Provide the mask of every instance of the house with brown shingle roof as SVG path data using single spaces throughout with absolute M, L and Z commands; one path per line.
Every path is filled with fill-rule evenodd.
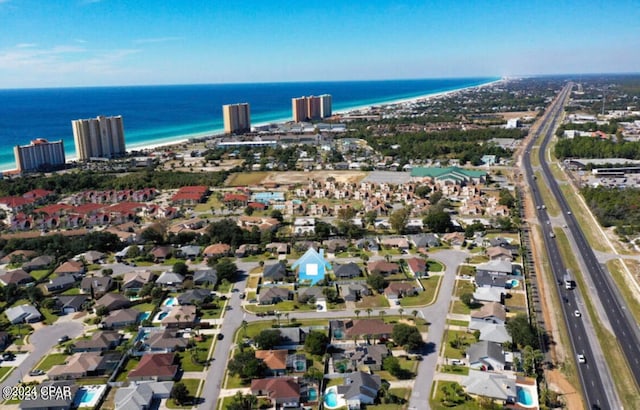
M 157 263 L 161 263 L 163 262 L 171 256 L 173 249 L 171 246 L 155 246 L 150 252 L 153 257 L 154 257 L 154 261 Z
M 98 276 L 88 276 L 83 278 L 80 285 L 80 289 L 82 293 L 88 294 L 92 294 L 94 298 L 99 298 L 109 291 L 112 284 L 111 278 L 107 276 L 102 277 Z
M 420 258 L 413 257 L 406 260 L 406 262 L 410 272 L 416 277 L 420 277 L 428 275 L 428 270 L 427 263 L 424 259 Z
M 176 355 L 173 353 L 158 353 L 154 354 L 144 354 L 137 366 L 131 371 L 129 373 L 127 377 L 129 381 L 141 381 L 145 380 L 160 381 L 170 381 L 175 379 L 179 369 L 178 365 L 174 364 Z
M 262 360 L 267 367 L 270 375 L 275 376 L 281 375 L 285 374 L 287 365 L 288 350 L 257 350 L 255 353 L 255 357 Z
M 21 285 L 25 285 L 31 283 L 35 281 L 33 277 L 23 270 L 21 268 L 16 270 L 10 271 L 0 274 L 0 284 L 6 286 L 10 284 Z
M 115 331 L 110 331 L 97 331 L 93 333 L 90 339 L 79 340 L 74 343 L 71 348 L 73 352 L 91 352 L 89 351 L 97 352 L 107 350 L 111 350 L 118 346 L 122 340 L 123 335 Z
M 513 261 L 513 256 L 511 250 L 505 248 L 501 246 L 494 246 L 486 249 L 486 254 L 490 260 L 502 260 Z
M 140 315 L 140 311 L 136 309 L 131 308 L 112 310 L 106 318 L 104 318 L 102 323 L 105 328 L 120 328 L 136 324 Z
M 11 252 L 0 259 L 0 264 L 7 264 L 12 262 L 12 260 L 23 261 L 27 261 L 37 256 L 37 252 L 30 250 L 16 250 Z
M 393 329 L 393 325 L 384 323 L 384 321 L 379 319 L 358 319 L 356 320 L 334 320 L 330 321 L 331 335 L 337 339 L 350 339 L 354 337 L 362 338 L 365 336 L 377 339 L 386 339 L 390 338 Z
M 394 281 L 389 283 L 387 287 L 384 290 L 384 295 L 391 301 L 395 301 L 403 297 L 408 296 L 412 296 L 418 293 L 421 289 L 417 286 L 415 282 L 398 282 Z
M 504 324 L 506 320 L 506 310 L 503 304 L 493 302 L 486 303 L 478 310 L 471 312 L 471 322 L 478 322 L 500 324 Z
M 298 407 L 300 402 L 300 387 L 297 381 L 291 377 L 275 377 L 277 378 L 257 379 L 252 380 L 251 385 L 251 394 L 258 396 L 267 396 L 271 401 L 273 406 L 280 407 L 286 403 L 288 407 Z
M 122 294 L 112 293 L 107 293 L 95 302 L 95 310 L 102 306 L 106 307 L 110 311 L 129 307 L 131 303 L 129 299 Z
M 72 260 L 68 260 L 53 271 L 59 276 L 65 275 L 82 276 L 85 272 L 85 268 L 83 263 L 79 261 Z
M 227 244 L 218 243 L 216 244 L 212 244 L 205 248 L 203 254 L 206 258 L 210 258 L 224 256 L 229 255 L 231 251 L 231 246 Z
M 397 263 L 393 262 L 388 262 L 385 260 L 379 260 L 377 261 L 369 262 L 367 266 L 370 273 L 378 273 L 386 276 L 387 275 L 398 273 L 400 271 L 400 267 Z
M 123 277 L 122 287 L 123 291 L 140 291 L 145 284 L 149 283 L 154 275 L 151 271 L 133 271 L 129 272 L 126 272 Z
M 48 377 L 52 379 L 75 379 L 90 376 L 94 376 L 103 373 L 106 369 L 106 357 L 102 356 L 101 352 L 82 352 L 74 354 L 68 358 L 65 364 L 57 365 L 53 366 L 47 373 Z
M 193 327 L 196 321 L 196 306 L 192 305 L 186 306 L 173 306 L 169 312 L 166 317 L 161 320 L 162 325 L 168 327 L 176 327 L 180 328 Z

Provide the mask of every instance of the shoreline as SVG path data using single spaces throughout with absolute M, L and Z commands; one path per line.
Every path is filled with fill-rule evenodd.
M 389 100 L 376 101 L 362 105 L 352 106 L 339 109 L 333 113 L 335 114 L 342 115 L 363 110 L 370 109 L 375 106 L 389 106 L 426 101 L 457 93 L 462 91 L 490 86 L 506 81 L 506 78 L 500 78 L 486 83 L 449 90 L 443 91 L 438 91 L 412 97 L 406 97 Z M 220 128 L 191 134 L 186 134 L 178 135 L 161 140 L 149 141 L 133 143 L 125 149 L 128 154 L 136 151 L 144 153 L 148 153 L 162 148 L 166 149 L 187 143 L 192 139 L 204 138 L 207 139 L 224 133 L 224 129 Z M 280 124 L 290 122 L 291 118 L 287 117 L 283 117 L 267 121 L 263 121 L 251 125 L 256 127 L 271 124 Z M 71 155 L 66 157 L 66 164 L 76 161 L 78 155 Z M 15 168 L 10 169 L 1 169 L 0 173 L 5 173 L 16 172 Z

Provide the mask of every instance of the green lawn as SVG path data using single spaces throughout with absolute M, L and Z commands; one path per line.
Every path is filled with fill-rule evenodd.
M 68 296 L 79 295 L 80 293 L 80 288 L 76 287 L 74 287 L 62 292 L 62 295 Z
M 524 293 L 508 292 L 512 296 L 505 298 L 505 304 L 507 308 L 511 308 L 522 309 L 522 310 L 526 309 L 526 301 Z
M 222 317 L 222 312 L 224 311 L 220 308 L 216 308 L 218 309 L 203 309 L 202 312 L 202 319 L 217 319 Z
M 56 322 L 59 318 L 59 316 L 51 312 L 51 310 L 44 308 L 41 307 L 39 311 L 44 316 L 46 324 L 50 325 Z
M 259 284 L 261 277 L 262 276 L 255 275 L 251 275 L 248 280 L 247 283 L 246 287 L 249 288 L 257 288 L 257 287 Z
M 470 370 L 469 368 L 465 366 L 449 365 L 443 365 L 439 370 L 443 373 L 447 373 L 467 376 L 468 375 Z
M 127 362 L 124 369 L 121 370 L 116 379 L 117 382 L 123 382 L 127 380 L 128 373 L 134 369 L 138 364 L 139 363 L 139 359 L 134 358 L 130 357 Z
M 420 279 L 420 281 L 425 288 L 425 291 L 421 292 L 415 296 L 410 296 L 404 297 L 400 300 L 401 306 L 406 307 L 412 307 L 429 305 L 435 302 L 437 295 L 437 291 L 439 288 L 442 278 L 441 274 L 437 276 L 433 276 L 428 278 Z
M 483 255 L 476 255 L 470 258 L 470 263 L 475 264 L 485 263 L 489 261 L 489 259 L 487 256 Z
M 443 264 L 437 261 L 433 260 L 427 260 L 427 270 L 430 272 L 440 272 L 444 271 L 445 268 Z
M 342 378 L 338 377 L 340 378 L 328 379 L 326 387 L 328 387 L 342 385 L 344 384 L 344 378 Z
M 459 275 L 464 276 L 464 275 L 471 276 L 475 276 L 476 272 L 476 268 L 474 266 L 466 265 L 460 265 L 459 268 Z
M 435 381 L 432 388 L 432 391 L 429 397 L 430 405 L 431 409 L 436 410 L 454 409 L 455 410 L 479 410 L 481 409 L 479 405 L 476 401 L 465 395 L 465 400 L 464 402 L 454 406 L 448 405 L 443 404 L 443 398 L 444 396 L 441 389 L 445 385 L 457 385 L 457 383 L 453 382 Z M 433 389 L 436 389 L 435 397 L 434 398 Z
M 363 297 L 361 301 L 356 302 L 356 307 L 360 309 L 365 308 L 390 307 L 387 298 L 383 295 L 373 295 L 371 296 L 367 296 Z
M 14 368 L 12 367 L 0 367 L 0 382 L 4 380 L 11 372 Z
M 182 379 L 181 382 L 185 384 L 192 398 L 197 399 L 198 390 L 200 383 L 200 379 Z M 190 408 L 193 406 L 181 406 L 177 405 L 173 399 L 168 399 L 166 403 L 167 407 L 170 408 L 182 409 L 183 408 Z
M 232 389 L 248 387 L 250 384 L 250 380 L 247 384 L 243 384 L 241 379 L 238 375 L 233 376 L 228 373 L 227 374 L 227 382 L 225 388 L 228 389 Z
M 401 368 L 415 375 L 419 362 L 416 360 L 411 360 L 407 358 L 403 357 L 397 357 Z M 377 371 L 376 374 L 380 375 L 381 378 L 385 380 L 392 381 L 398 380 L 397 377 L 391 375 L 388 371 L 383 370 L 381 371 Z
M 452 313 L 457 314 L 470 314 L 470 308 L 465 304 L 459 300 L 455 300 L 453 304 Z
M 458 280 L 457 282 L 456 280 L 456 285 L 454 295 L 458 297 L 460 297 L 462 294 L 469 293 L 473 294 L 475 290 L 475 285 L 470 281 L 462 280 Z
M 204 365 L 200 363 L 194 361 L 195 357 L 193 357 L 194 351 L 190 348 L 182 352 L 178 352 L 177 354 L 180 358 L 181 365 L 184 371 L 200 371 L 204 370 Z M 203 353 L 199 348 L 197 351 L 197 358 L 204 361 L 207 352 Z
M 59 353 L 55 354 L 51 354 L 43 358 L 39 364 L 34 368 L 40 369 L 46 372 L 51 369 L 55 365 L 64 364 L 69 357 L 68 355 Z
M 448 358 L 455 359 L 460 359 L 464 358 L 464 352 L 468 346 L 477 342 L 473 334 L 465 332 L 465 331 L 447 330 L 444 337 L 444 356 Z M 462 341 L 462 346 L 458 349 L 451 346 L 450 342 L 454 341 L 458 336 Z
M 246 305 L 245 308 L 248 311 L 257 313 L 258 312 L 277 311 L 281 312 L 304 311 L 308 311 L 315 310 L 315 306 L 313 306 L 306 304 L 301 304 L 295 301 L 283 301 L 273 305 Z
M 48 275 L 49 271 L 48 269 L 44 269 L 40 270 L 34 270 L 30 272 L 30 274 L 34 279 L 39 280 L 43 278 Z
M 157 306 L 155 304 L 151 303 L 142 303 L 132 306 L 135 309 L 140 311 L 141 312 L 150 312 L 154 310 Z

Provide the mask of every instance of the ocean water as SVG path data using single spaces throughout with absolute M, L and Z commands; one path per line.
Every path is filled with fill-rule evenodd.
M 15 169 L 13 150 L 14 145 L 26 145 L 34 138 L 45 138 L 51 141 L 63 139 L 67 158 L 75 156 L 71 121 L 75 119 L 93 118 L 99 115 L 123 115 L 127 149 L 142 148 L 146 145 L 175 141 L 194 136 L 202 136 L 218 133 L 223 129 L 222 114 L 222 105 L 245 102 L 250 103 L 252 124 L 291 120 L 291 98 L 307 95 L 332 94 L 334 112 L 347 110 L 351 108 L 377 104 L 485 84 L 499 78 L 477 78 L 367 81 L 188 85 L 73 88 L 43 89 L 22 89 L 0 90 L 0 170 Z

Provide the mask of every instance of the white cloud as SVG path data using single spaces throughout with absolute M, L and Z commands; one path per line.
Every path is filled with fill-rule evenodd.
M 182 37 L 158 37 L 156 38 L 149 38 L 137 39 L 133 40 L 134 45 L 135 44 L 143 44 L 158 43 L 174 41 L 182 40 L 184 38 Z
M 20 43 L 15 46 L 17 48 L 30 48 L 35 47 L 38 45 L 35 43 Z M 1 1 L 3 0 L 0 0 Z

